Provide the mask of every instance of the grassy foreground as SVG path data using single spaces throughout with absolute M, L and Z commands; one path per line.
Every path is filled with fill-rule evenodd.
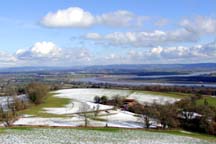
M 216 137 L 214 136 L 209 135 L 205 134 L 196 133 L 180 130 L 157 130 L 149 129 L 151 130 L 144 129 L 146 130 L 140 129 L 129 129 L 121 128 L 97 127 L 86 127 L 88 128 L 82 127 L 68 128 L 60 127 L 56 128 L 50 127 L 47 128 L 55 129 L 62 129 L 75 130 L 92 131 L 107 132 L 114 133 L 118 133 L 122 131 L 129 131 L 133 130 L 135 133 L 135 131 L 139 131 L 157 133 L 163 133 L 172 135 L 185 136 L 189 137 L 196 138 L 208 141 L 214 143 L 216 143 Z M 18 130 L 21 131 L 25 130 L 31 131 L 38 128 L 34 127 L 19 127 L 15 126 L 17 127 L 4 128 L 0 128 L 0 135 L 4 133 L 8 129 Z M 42 128 L 46 128 L 47 127 L 44 127 Z
M 187 136 L 195 138 L 197 138 L 209 141 L 216 142 L 216 137 L 212 135 L 203 134 L 199 133 L 190 132 L 182 130 L 149 130 L 147 131 L 153 132 L 157 132 L 170 134 L 182 136 Z

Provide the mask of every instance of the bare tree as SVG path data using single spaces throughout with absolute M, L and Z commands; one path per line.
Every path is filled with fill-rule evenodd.
M 101 105 L 97 104 L 95 109 L 94 112 L 95 118 L 97 116 L 99 112 L 100 106 Z
M 7 127 L 10 126 L 11 126 L 13 122 L 16 118 L 17 114 L 16 115 L 16 110 L 13 104 L 9 99 L 8 97 L 7 99 L 7 104 L 5 106 L 1 106 L 0 109 L 0 113 L 1 119 L 0 117 L 1 121 L 5 124 L 3 125 Z
M 89 107 L 87 104 L 83 103 L 79 108 L 80 115 L 79 113 L 79 115 L 84 118 L 84 126 L 87 127 L 89 123 L 88 117 L 88 113 Z

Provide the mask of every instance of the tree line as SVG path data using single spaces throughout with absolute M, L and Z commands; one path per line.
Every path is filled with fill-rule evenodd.
M 204 101 L 202 105 L 197 103 L 198 100 L 204 98 L 200 95 L 193 95 L 195 96 L 188 97 L 174 103 L 158 104 L 160 103 L 146 104 L 142 104 L 136 101 L 133 105 L 128 105 L 128 107 L 124 107 L 125 101 L 126 98 L 124 97 L 119 96 L 115 96 L 111 99 L 107 100 L 108 99 L 104 97 L 106 96 L 99 97 L 95 97 L 95 102 L 97 103 L 113 105 L 116 107 L 121 108 L 125 108 L 123 109 L 140 115 L 142 120 L 143 120 L 143 126 L 146 128 L 150 128 L 151 124 L 151 119 L 157 120 L 159 124 L 161 124 L 163 129 L 168 128 L 178 128 L 184 129 L 190 131 L 209 134 L 212 135 L 216 135 L 216 107 L 214 106 L 209 105 L 207 101 Z M 105 99 L 106 101 L 103 100 Z

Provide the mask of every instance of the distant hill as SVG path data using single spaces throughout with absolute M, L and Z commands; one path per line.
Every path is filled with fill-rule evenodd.
M 216 63 L 199 63 L 195 64 L 145 64 L 127 65 L 115 65 L 97 66 L 92 66 L 86 67 L 83 69 L 87 72 L 100 73 L 106 72 L 105 73 L 133 73 L 142 72 L 195 72 L 212 71 L 216 71 Z
M 61 71 L 68 72 L 87 73 L 107 73 L 124 74 L 131 73 L 150 72 L 184 72 L 193 72 L 212 71 L 216 71 L 216 63 L 199 63 L 195 64 L 128 64 L 104 65 L 90 66 L 86 66 L 66 67 L 18 67 L 4 68 L 0 68 L 0 73 L 6 73 L 25 72 L 34 72 L 53 71 Z

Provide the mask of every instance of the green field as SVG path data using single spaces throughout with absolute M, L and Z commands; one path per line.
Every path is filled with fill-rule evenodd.
M 170 134 L 183 136 L 187 136 L 195 138 L 197 138 L 210 141 L 212 142 L 216 142 L 216 137 L 212 135 L 203 134 L 199 133 L 190 132 L 182 130 L 149 130 L 147 131 L 154 132 L 158 132 Z
M 208 104 L 208 105 L 216 107 L 216 97 L 207 96 L 197 101 L 197 104 L 200 105 L 204 105 L 205 101 L 206 100 Z
M 54 97 L 54 94 L 50 93 L 49 94 L 49 95 L 45 98 L 43 103 L 42 104 L 36 105 L 32 104 L 30 107 L 30 108 L 27 109 L 19 112 L 19 114 L 25 114 L 32 115 L 40 117 L 64 117 L 64 115 L 59 115 L 51 114 L 43 112 L 43 108 L 59 107 L 63 107 L 64 105 L 69 104 L 71 100 L 66 98 L 62 98 Z

